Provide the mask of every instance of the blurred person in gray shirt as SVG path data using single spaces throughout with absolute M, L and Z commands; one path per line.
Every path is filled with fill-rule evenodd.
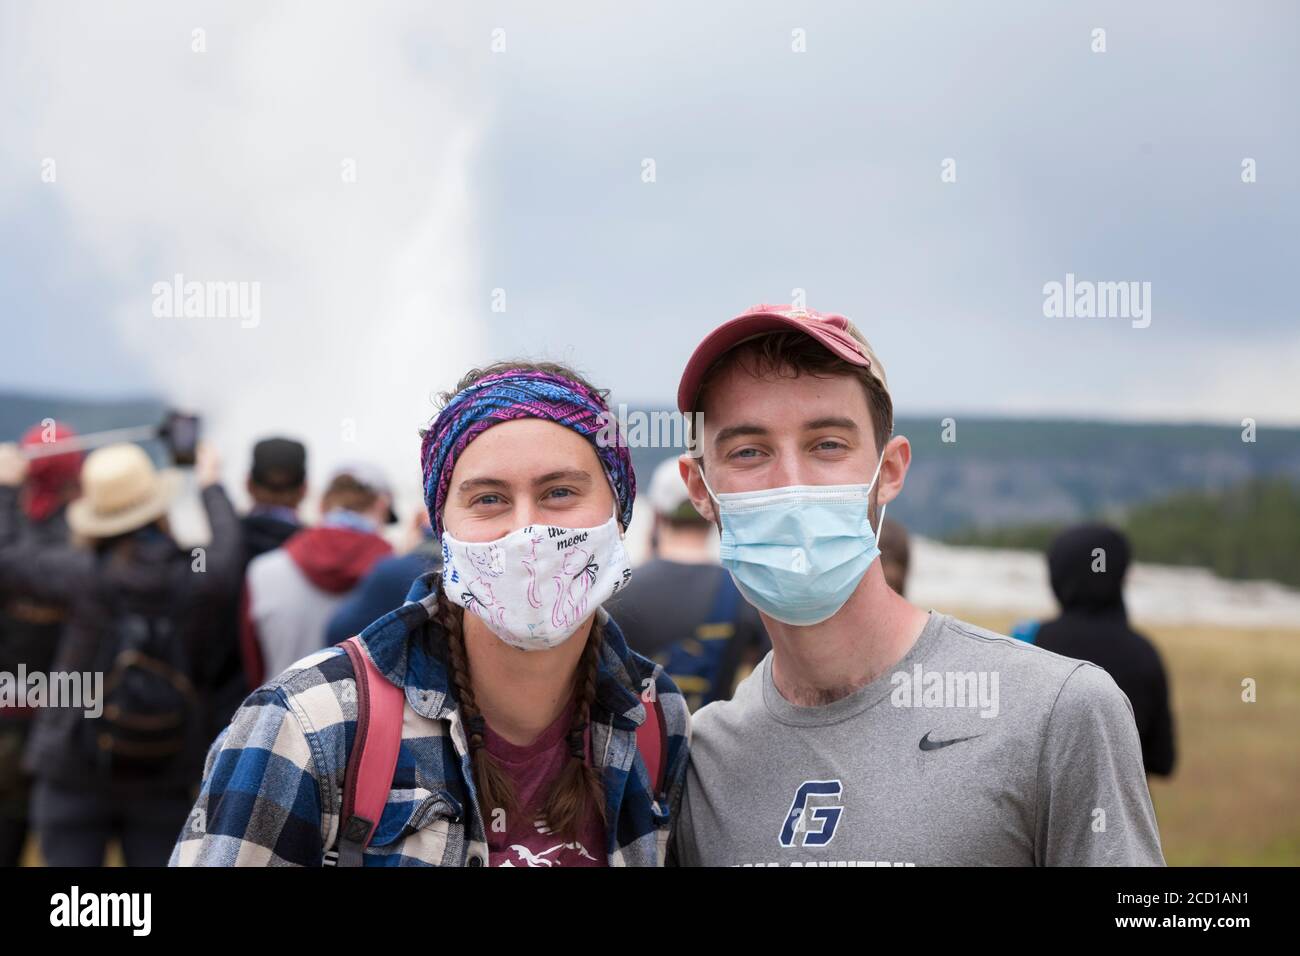
M 628 586 L 610 601 L 610 610 L 632 650 L 663 665 L 678 686 L 693 712 L 711 701 L 729 699 L 738 681 L 748 675 L 771 646 L 757 611 L 741 597 L 729 574 L 718 564 L 712 525 L 693 508 L 675 458 L 662 462 L 654 471 L 648 498 L 654 513 L 651 560 L 636 569 Z

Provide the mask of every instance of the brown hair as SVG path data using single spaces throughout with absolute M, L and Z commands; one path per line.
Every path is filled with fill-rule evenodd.
M 733 365 L 739 364 L 748 374 L 758 377 L 769 375 L 785 378 L 796 378 L 803 374 L 821 377 L 848 375 L 860 380 L 865 391 L 878 453 L 893 434 L 893 409 L 892 400 L 886 387 L 873 370 L 852 364 L 840 358 L 808 335 L 794 331 L 783 331 L 762 335 L 741 343 L 718 358 L 709 368 L 703 377 L 688 423 L 692 423 L 703 406 L 706 392 L 719 376 Z M 850 329 L 851 334 L 865 345 L 865 341 L 855 329 Z
M 599 655 L 604 641 L 603 625 L 595 619 L 577 667 L 574 682 L 575 710 L 567 738 L 571 756 L 543 801 L 542 814 L 550 830 L 569 839 L 578 839 L 580 829 L 593 811 L 605 821 L 605 795 L 600 773 L 586 761 L 584 739 L 596 693 Z M 522 811 L 508 774 L 484 745 L 485 722 L 477 706 L 464 639 L 464 610 L 439 592 L 435 620 L 446 638 L 447 662 L 466 731 L 474 780 L 485 822 L 500 808 L 509 820 L 514 813 Z M 444 406 L 453 396 L 486 375 L 514 368 L 560 374 L 599 393 L 603 400 L 608 392 L 596 389 L 568 367 L 554 363 L 499 362 L 481 369 L 471 370 L 451 391 L 438 396 Z
M 352 476 L 347 474 L 340 474 L 332 480 L 323 494 L 321 508 L 322 512 L 338 508 L 356 512 L 365 512 L 374 505 L 378 498 L 375 492 Z

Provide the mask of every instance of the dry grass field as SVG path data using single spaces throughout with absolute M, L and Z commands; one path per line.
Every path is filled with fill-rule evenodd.
M 1170 673 L 1178 753 L 1174 776 L 1166 780 L 1152 779 L 1151 788 L 1167 862 L 1172 866 L 1213 865 L 1300 865 L 1300 621 L 1295 629 L 1234 630 L 1215 627 L 1144 626 L 1140 621 L 1134 624 L 1155 642 Z M 1012 617 L 954 612 L 983 627 L 1006 633 Z M 1257 702 L 1242 702 L 1242 680 L 1255 678 Z

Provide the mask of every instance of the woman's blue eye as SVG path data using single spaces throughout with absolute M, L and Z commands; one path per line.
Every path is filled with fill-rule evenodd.
M 566 488 L 555 488 L 548 491 L 547 495 L 550 496 L 559 495 L 563 497 L 569 497 L 573 494 L 572 489 Z
M 474 504 L 481 504 L 492 505 L 497 503 L 499 499 L 499 496 L 495 494 L 485 494 L 475 500 Z

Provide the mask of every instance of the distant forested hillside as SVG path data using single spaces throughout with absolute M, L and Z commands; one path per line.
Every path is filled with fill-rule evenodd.
M 957 419 L 957 442 L 943 443 L 938 421 L 902 420 L 897 430 L 911 439 L 915 459 L 902 497 L 889 512 L 924 534 L 946 536 L 963 529 L 986 529 L 1031 523 L 1067 523 L 1091 516 L 1119 516 L 1138 504 L 1162 500 L 1180 491 L 1214 493 L 1241 486 L 1253 480 L 1280 477 L 1300 482 L 1300 429 L 1259 429 L 1254 443 L 1243 442 L 1241 427 L 1222 426 Z
M 93 401 L 84 399 L 0 392 L 0 441 L 15 441 L 26 429 L 48 417 L 68 424 L 82 434 L 113 429 L 161 423 L 165 413 L 165 403 L 149 397 L 104 401 Z M 162 443 L 150 442 L 149 449 L 157 457 L 161 455 Z
M 1113 523 L 1127 532 L 1137 557 L 1146 562 L 1207 567 L 1226 579 L 1269 579 L 1300 587 L 1300 484 L 1284 478 L 1253 480 L 1221 492 L 1179 492 L 1160 500 L 1137 505 L 1123 516 L 1110 516 Z M 1043 550 L 1066 523 L 1035 523 L 996 529 L 968 530 L 947 536 L 950 543 L 985 546 Z

